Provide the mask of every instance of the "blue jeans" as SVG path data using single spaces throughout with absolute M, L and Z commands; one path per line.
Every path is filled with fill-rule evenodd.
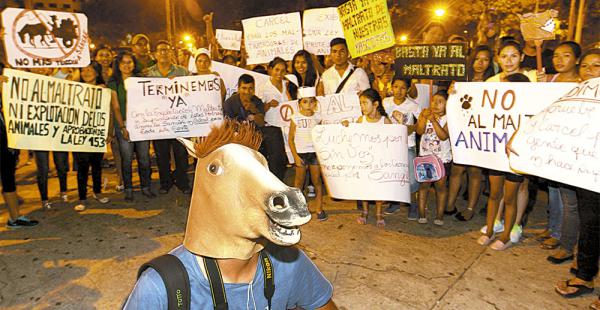
M 141 141 L 131 142 L 124 139 L 120 130 L 116 128 L 115 133 L 120 147 L 123 181 L 124 188 L 130 190 L 133 188 L 132 181 L 132 176 L 133 174 L 132 169 L 133 155 L 135 151 L 138 164 L 138 172 L 140 179 L 141 189 L 149 189 L 151 184 L 151 171 L 149 149 L 149 141 Z
M 49 151 L 34 151 L 35 160 L 37 169 L 36 179 L 42 202 L 48 200 L 48 183 L 49 161 Z M 60 192 L 67 192 L 67 174 L 69 169 L 68 162 L 68 152 L 53 152 L 53 159 L 59 180 Z
M 561 228 L 563 217 L 563 205 L 559 188 L 548 185 L 548 201 L 549 199 L 548 207 L 549 215 L 548 224 L 548 228 L 550 232 L 550 236 L 556 239 L 561 239 Z
M 560 191 L 563 207 L 563 217 L 561 227 L 561 248 L 569 252 L 573 252 L 578 239 L 580 223 L 579 218 L 577 195 L 576 191 L 573 188 L 561 186 Z

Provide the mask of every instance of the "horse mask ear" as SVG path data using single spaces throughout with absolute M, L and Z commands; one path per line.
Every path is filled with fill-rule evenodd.
M 198 157 L 196 153 L 195 147 L 195 143 L 192 141 L 188 139 L 182 138 L 177 138 L 178 141 L 184 145 L 189 155 L 197 159 Z

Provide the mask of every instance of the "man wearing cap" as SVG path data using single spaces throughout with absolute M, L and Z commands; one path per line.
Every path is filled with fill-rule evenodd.
M 319 87 L 318 93 L 328 95 L 338 93 L 356 93 L 370 88 L 369 78 L 364 70 L 356 67 L 349 62 L 350 58 L 346 40 L 342 38 L 334 38 L 330 44 L 331 48 L 330 57 L 334 65 L 332 66 L 323 73 Z
M 160 185 L 159 193 L 164 194 L 168 193 L 173 184 L 172 173 L 170 167 L 171 155 L 171 151 L 173 151 L 176 167 L 174 172 L 175 180 L 175 184 L 184 194 L 191 194 L 191 189 L 187 173 L 189 165 L 187 152 L 184 146 L 179 143 L 176 139 L 163 139 L 153 141 L 153 145 L 156 153 L 159 173 Z M 182 76 L 188 76 L 190 72 L 185 68 L 174 64 L 171 56 L 172 46 L 166 41 L 162 40 L 157 42 L 155 49 L 155 55 L 157 63 L 146 70 L 146 77 L 172 78 Z
M 150 40 L 146 35 L 142 34 L 136 34 L 132 39 L 131 43 L 132 45 L 133 52 L 137 60 L 137 68 L 136 68 L 138 72 L 143 72 L 147 68 L 156 64 L 156 60 L 152 56 L 150 52 Z

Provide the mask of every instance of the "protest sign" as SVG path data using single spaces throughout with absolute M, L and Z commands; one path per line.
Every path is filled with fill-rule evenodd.
M 407 128 L 403 125 L 357 124 L 351 124 L 347 127 L 337 124 L 330 125 L 317 125 L 312 132 L 312 137 L 321 168 L 322 174 L 330 196 L 338 199 L 359 200 L 377 200 L 410 202 L 409 183 L 409 168 L 407 144 Z
M 278 56 L 286 60 L 292 60 L 294 54 L 298 51 L 303 49 L 300 13 L 297 12 L 293 13 L 283 14 L 268 16 L 256 17 L 242 20 L 246 50 L 248 54 L 247 64 L 257 64 L 270 62 L 274 57 Z
M 467 81 L 466 67 L 468 52 L 467 44 L 462 43 L 443 43 L 439 44 L 400 45 L 396 47 L 395 54 L 396 59 L 394 64 L 395 76 L 403 78 L 440 80 Z
M 210 125 L 223 119 L 220 88 L 220 78 L 214 75 L 199 75 L 195 76 L 177 77 L 172 79 L 162 78 L 129 78 L 125 80 L 125 86 L 127 90 L 127 121 L 126 125 L 131 141 L 166 139 L 180 137 L 197 137 L 206 136 L 210 131 Z
M 386 0 L 373 0 L 369 1 L 355 0 L 351 0 L 338 7 L 338 11 L 340 20 L 348 46 L 350 54 L 353 58 L 368 54 L 393 46 L 395 43 L 395 38 L 388 9 Z
M 575 85 L 570 83 L 571 89 L 563 96 L 526 122 L 515 135 L 512 146 L 518 155 L 510 154 L 510 165 L 515 170 L 583 188 L 600 193 L 600 77 Z
M 338 12 L 336 7 L 332 7 L 328 8 L 322 8 L 306 10 L 303 13 L 303 19 L 304 49 L 315 55 L 328 55 L 330 52 L 330 43 L 332 39 L 340 37 L 343 38 L 344 36 L 343 30 L 339 18 Z
M 473 83 L 455 82 L 456 93 L 451 95 L 447 103 L 447 112 L 448 124 L 454 163 L 472 165 L 500 171 L 511 172 L 505 150 L 505 146 L 515 130 L 524 124 L 526 120 L 533 116 L 570 90 L 574 84 L 570 83 Z
M 211 64 L 211 69 L 219 74 L 219 75 L 223 80 L 227 89 L 227 94 L 224 99 L 230 98 L 233 93 L 237 92 L 238 80 L 242 74 L 248 74 L 254 77 L 254 86 L 255 90 L 259 85 L 266 83 L 269 79 L 268 75 L 244 69 L 234 66 L 222 63 L 222 62 L 213 61 Z
M 318 102 L 316 113 L 317 113 L 323 124 L 339 124 L 346 119 L 351 123 L 355 122 L 360 117 L 361 113 L 358 94 L 338 94 L 316 97 Z M 298 100 L 281 103 L 277 108 L 279 117 L 274 121 L 272 125 L 282 128 L 286 151 L 290 163 L 294 162 L 289 145 L 288 141 L 290 124 L 292 115 L 298 111 Z
M 8 77 L 8 81 L 2 84 L 3 113 L 7 131 L 9 148 L 48 151 L 106 152 L 106 140 L 109 128 L 110 114 L 111 91 L 107 88 L 34 74 L 17 70 L 5 69 L 3 74 Z
M 556 23 L 554 19 L 558 16 L 558 11 L 554 10 L 548 10 L 541 13 L 528 13 L 523 15 L 517 14 L 520 20 L 520 27 L 524 40 L 555 40 L 555 33 Z
M 218 42 L 223 49 L 230 50 L 234 50 L 239 51 L 241 46 L 241 42 L 242 32 L 240 31 L 220 29 L 216 29 L 216 33 L 215 35 Z
M 87 25 L 87 17 L 83 14 L 64 12 L 7 8 L 2 13 L 2 24 L 5 34 L 3 38 L 8 62 L 12 67 L 19 68 L 44 67 L 85 67 L 90 63 L 89 40 Z

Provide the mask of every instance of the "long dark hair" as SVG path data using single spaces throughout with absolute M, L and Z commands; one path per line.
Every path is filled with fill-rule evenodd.
M 485 71 L 483 75 L 483 79 L 484 81 L 491 77 L 495 75 L 494 65 L 493 61 L 494 57 L 494 52 L 489 46 L 485 45 L 480 45 L 475 47 L 469 57 L 467 71 L 469 81 L 472 81 L 474 74 L 473 66 L 478 53 L 484 51 L 488 52 L 490 60 L 488 67 Z
M 383 106 L 382 98 L 381 97 L 378 91 L 372 88 L 370 88 L 365 90 L 360 93 L 359 97 L 362 96 L 366 97 L 372 101 L 373 103 L 377 102 L 379 103 L 377 107 L 378 112 L 384 117 L 388 117 L 388 115 Z
M 287 91 L 291 98 L 289 99 L 294 100 L 298 99 L 297 98 L 298 88 L 294 83 L 288 81 L 287 84 Z M 287 69 L 287 64 L 285 60 L 283 58 L 279 57 L 275 57 L 270 63 L 269 61 L 268 67 L 269 69 L 273 69 L 276 65 L 281 64 Z
M 316 86 L 317 75 L 313 60 L 311 54 L 305 50 L 300 50 L 293 56 L 292 63 L 292 73 L 297 77 L 300 87 L 305 86 L 312 87 Z M 307 64 L 306 78 L 303 82 L 301 75 L 297 71 L 294 65 L 298 57 L 303 57 Z
M 139 76 L 140 73 L 138 69 L 138 61 L 132 52 L 127 51 L 123 51 L 118 54 L 113 63 L 113 71 L 112 75 L 109 80 L 109 82 L 114 82 L 118 84 L 122 83 L 123 81 L 122 74 L 119 67 L 121 62 L 122 62 L 124 56 L 130 56 L 134 63 L 134 69 L 132 75 L 133 76 Z
M 102 66 L 98 63 L 99 62 L 93 61 L 87 66 L 91 66 L 94 70 L 96 72 L 96 76 L 95 85 L 101 85 L 105 83 L 102 77 Z M 80 73 L 80 82 L 85 82 Z

